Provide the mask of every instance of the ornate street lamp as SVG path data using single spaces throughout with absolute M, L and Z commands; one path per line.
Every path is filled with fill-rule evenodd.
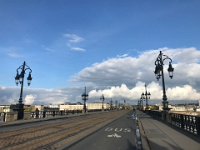
M 145 83 L 145 93 L 142 93 L 143 100 L 144 98 L 146 101 L 146 108 L 148 108 L 149 104 L 148 105 L 148 100 L 149 100 L 151 95 L 150 92 L 147 92 L 147 85 Z
M 154 72 L 157 79 L 158 80 L 162 77 L 163 94 L 163 110 L 169 110 L 168 105 L 168 103 L 166 93 L 165 87 L 164 74 L 163 70 L 164 62 L 165 60 L 169 60 L 169 69 L 168 67 L 169 76 L 172 80 L 173 76 L 173 74 L 174 68 L 172 66 L 172 59 L 167 56 L 168 55 L 163 55 L 162 51 L 161 50 L 155 62 L 155 70 Z
M 105 98 L 103 94 L 102 95 L 100 98 L 101 101 L 102 99 L 102 111 L 104 111 L 104 102 Z
M 144 95 L 142 94 L 141 93 L 140 104 L 141 110 L 143 110 L 143 102 L 145 99 Z
M 87 110 L 86 109 L 86 102 L 88 99 L 88 94 L 86 92 L 86 88 L 85 86 L 85 90 L 83 94 L 82 95 L 82 100 L 84 101 L 84 105 L 83 108 L 85 114 Z
M 20 82 L 21 86 L 21 89 L 19 101 L 17 105 L 16 104 L 16 109 L 18 112 L 18 119 L 23 119 L 24 115 L 24 109 L 23 98 L 23 94 L 24 78 L 25 74 L 27 70 L 29 70 L 29 74 L 27 78 L 27 82 L 29 87 L 30 85 L 32 80 L 32 76 L 31 75 L 32 71 L 28 65 L 27 67 L 25 60 L 22 66 L 21 64 L 21 66 L 17 68 L 17 73 L 15 79 L 15 80 L 17 87 Z M 21 70 L 21 72 L 19 75 L 19 70 Z

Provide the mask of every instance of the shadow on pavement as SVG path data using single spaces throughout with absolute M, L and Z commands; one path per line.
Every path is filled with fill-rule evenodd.
M 184 150 L 179 147 L 175 146 L 171 144 L 166 141 L 167 144 L 169 145 L 170 149 L 155 143 L 156 142 L 152 142 L 151 140 L 150 144 L 151 142 L 150 146 L 151 144 L 150 149 L 153 150 Z
M 125 150 L 135 150 L 136 148 L 136 146 L 132 144 L 128 139 L 127 141 L 128 149 Z

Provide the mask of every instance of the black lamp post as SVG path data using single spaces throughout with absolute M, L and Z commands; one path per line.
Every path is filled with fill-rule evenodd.
M 141 108 L 139 109 L 143 110 L 143 102 L 145 99 L 143 95 L 141 94 L 140 102 L 140 106 Z
M 126 100 L 124 98 L 124 109 L 126 109 Z
M 145 83 L 145 93 L 142 93 L 143 100 L 144 98 L 146 101 L 146 108 L 148 108 L 149 104 L 148 105 L 148 100 L 149 100 L 151 95 L 150 92 L 147 92 L 147 85 Z
M 155 70 L 154 72 L 157 79 L 157 80 L 161 79 L 159 78 L 162 77 L 163 95 L 163 110 L 169 110 L 168 105 L 168 103 L 166 93 L 165 87 L 164 74 L 163 70 L 164 62 L 164 61 L 168 59 L 169 61 L 169 69 L 168 67 L 169 76 L 172 80 L 173 76 L 173 74 L 174 68 L 172 66 L 172 59 L 167 56 L 168 55 L 163 55 L 162 51 L 160 51 L 160 53 L 157 58 L 155 62 Z
M 110 110 L 113 110 L 113 101 L 111 97 L 110 106 Z
M 141 110 L 142 110 L 142 101 L 141 97 L 138 101 L 138 109 Z
M 87 110 L 86 109 L 86 102 L 88 99 L 88 94 L 86 92 L 86 88 L 85 86 L 85 91 L 82 95 L 82 100 L 84 101 L 84 105 L 83 108 L 85 114 Z
M 102 95 L 100 98 L 101 101 L 102 99 L 102 111 L 104 111 L 104 102 L 105 98 L 103 94 Z
M 21 89 L 19 101 L 17 105 L 15 106 L 17 106 L 16 110 L 18 111 L 18 119 L 23 119 L 24 115 L 24 109 L 23 98 L 23 94 L 24 78 L 25 74 L 27 70 L 29 70 L 29 74 L 27 78 L 28 87 L 29 86 L 30 86 L 32 78 L 31 74 L 32 72 L 32 71 L 28 65 L 27 67 L 25 60 L 23 64 L 24 65 L 22 65 L 18 68 L 17 69 L 17 73 L 15 79 L 15 80 L 17 86 L 20 82 L 21 85 Z M 21 72 L 19 75 L 19 70 L 21 70 Z

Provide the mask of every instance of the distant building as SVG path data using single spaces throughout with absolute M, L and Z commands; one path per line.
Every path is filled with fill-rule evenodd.
M 66 111 L 64 110 L 69 111 L 79 110 L 82 111 L 83 109 L 83 104 L 81 103 L 69 103 L 67 104 L 63 104 L 59 105 L 59 110 L 62 111 Z M 94 103 L 87 103 L 86 106 L 87 110 L 91 111 L 98 110 L 102 110 L 102 104 L 101 102 L 97 103 L 98 102 Z M 107 110 L 110 109 L 110 104 L 104 103 L 103 108 L 103 109 Z
M 191 112 L 195 110 L 196 109 L 196 105 L 182 105 L 178 104 L 180 105 L 170 105 L 170 107 L 168 107 L 172 109 L 169 111 L 190 111 Z
M 37 108 L 39 111 L 44 111 L 44 105 L 37 105 L 33 106 L 33 110 L 34 112 Z
M 11 112 L 12 110 L 11 105 L 0 105 L 0 111 L 1 113 L 6 112 Z
M 97 103 L 98 102 L 94 103 L 88 103 L 87 105 L 87 109 L 90 110 L 102 110 L 102 108 L 103 107 L 103 109 L 107 110 L 110 109 L 110 104 L 104 103 L 103 106 L 102 106 L 102 103 L 101 102 Z
M 59 108 L 59 105 L 53 104 L 51 104 L 47 107 L 52 108 Z
M 59 105 L 59 110 L 62 111 L 69 111 L 78 110 L 82 110 L 83 108 L 83 104 L 77 104 L 79 103 L 75 104 L 71 104 L 70 103 L 66 104 L 63 104 Z

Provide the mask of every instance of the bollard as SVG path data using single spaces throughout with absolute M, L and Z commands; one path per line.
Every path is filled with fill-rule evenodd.
M 54 117 L 55 116 L 55 112 L 54 110 L 52 116 Z
M 43 111 L 43 118 L 47 117 L 46 116 L 46 111 Z
M 39 117 L 39 112 L 38 108 L 36 108 L 35 113 L 37 120 Z

